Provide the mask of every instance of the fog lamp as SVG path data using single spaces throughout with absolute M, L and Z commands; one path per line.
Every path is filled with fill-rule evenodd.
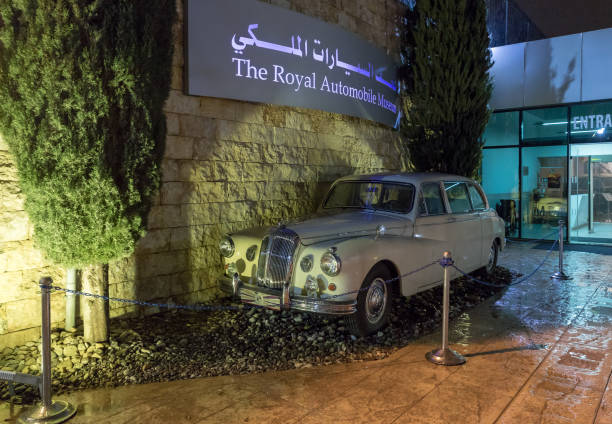
M 306 291 L 307 296 L 310 297 L 318 297 L 318 287 L 319 289 L 318 283 L 312 276 L 308 276 L 305 283 L 304 287 Z

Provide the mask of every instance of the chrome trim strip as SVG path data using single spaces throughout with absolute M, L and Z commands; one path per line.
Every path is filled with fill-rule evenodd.
M 290 306 L 289 309 L 315 313 L 339 315 L 347 315 L 356 312 L 356 301 L 332 301 L 324 299 L 315 299 L 302 296 L 289 297 L 289 290 L 286 291 Z M 255 304 L 270 309 L 279 310 L 282 306 L 283 297 L 280 291 L 254 285 L 247 284 L 243 283 L 239 285 L 237 298 L 246 303 Z M 233 294 L 233 278 L 226 276 L 222 276 L 218 281 L 220 289 L 227 294 Z

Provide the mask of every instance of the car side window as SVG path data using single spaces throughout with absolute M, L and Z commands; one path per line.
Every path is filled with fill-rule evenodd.
M 450 208 L 452 213 L 463 213 L 470 212 L 472 209 L 468 193 L 467 184 L 463 182 L 444 182 L 444 186 L 449 203 Z
M 470 197 L 474 210 L 484 210 L 486 207 L 486 203 L 481 193 L 473 184 L 469 184 L 468 187 Z
M 421 199 L 419 202 L 419 213 L 422 215 L 434 215 L 445 214 L 445 210 L 439 183 L 424 183 L 421 187 L 421 191 L 420 195 Z

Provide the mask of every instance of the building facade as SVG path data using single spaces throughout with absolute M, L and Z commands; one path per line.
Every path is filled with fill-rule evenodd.
M 612 86 L 608 70 L 612 64 L 612 29 L 599 30 L 496 47 L 492 49 L 495 63 L 492 69 L 494 91 L 490 104 L 494 112 L 486 129 L 482 169 L 483 186 L 501 216 L 507 221 L 507 236 L 529 239 L 555 239 L 554 228 L 560 219 L 566 222 L 569 242 L 582 243 L 612 244 Z

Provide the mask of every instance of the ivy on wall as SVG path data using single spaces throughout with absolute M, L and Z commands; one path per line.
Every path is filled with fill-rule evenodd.
M 0 2 L 0 129 L 16 162 L 27 211 L 33 224 L 35 242 L 57 264 L 76 267 L 105 262 L 131 253 L 137 240 L 145 231 L 146 219 L 153 197 L 160 185 L 160 166 L 166 131 L 162 108 L 169 91 L 173 45 L 172 28 L 175 17 L 175 0 L 13 0 Z

